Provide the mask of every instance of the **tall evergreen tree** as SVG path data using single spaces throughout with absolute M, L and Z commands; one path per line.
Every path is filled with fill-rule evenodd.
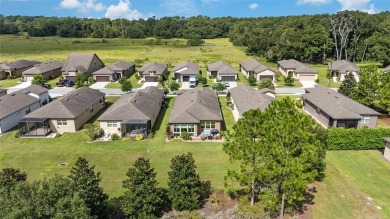
M 379 98 L 378 91 L 379 90 L 381 74 L 377 66 L 373 65 L 368 65 L 370 66 L 365 66 L 361 68 L 361 70 L 357 89 L 354 96 L 354 99 L 363 104 L 369 107 L 374 107 L 375 103 Z
M 353 74 L 350 73 L 345 76 L 344 80 L 341 85 L 339 89 L 338 88 L 338 92 L 342 94 L 351 98 L 354 96 L 357 84 L 356 80 Z
M 199 176 L 196 172 L 196 165 L 191 153 L 175 156 L 171 161 L 171 169 L 168 173 L 169 179 L 168 183 L 168 187 L 169 197 L 172 202 L 172 207 L 177 210 L 181 211 L 188 210 L 195 210 L 201 207 L 202 203 L 202 183 Z
M 380 98 L 379 103 L 377 104 L 379 109 L 385 112 L 389 113 L 390 111 L 390 72 L 386 73 L 384 73 L 381 78 L 381 84 L 378 91 Z
M 126 174 L 128 178 L 123 181 L 123 186 L 126 190 L 122 198 L 121 207 L 125 215 L 130 218 L 155 218 L 160 217 L 163 211 L 164 201 L 163 194 L 161 190 L 157 188 L 156 172 L 150 166 L 150 161 L 143 157 L 139 157 L 135 162 L 133 167 L 129 168 Z
M 95 174 L 94 170 L 95 166 L 90 167 L 87 160 L 85 158 L 79 157 L 75 164 L 75 167 L 72 167 L 69 177 L 72 181 L 72 186 L 74 191 L 79 193 L 80 198 L 84 200 L 87 206 L 90 210 L 90 214 L 99 218 L 108 218 L 108 195 L 104 193 L 102 188 L 99 185 L 101 180 L 100 171 Z

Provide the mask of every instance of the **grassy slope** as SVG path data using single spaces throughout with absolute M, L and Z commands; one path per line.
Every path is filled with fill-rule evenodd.
M 12 79 L 0 80 L 0 88 L 6 88 L 15 86 L 19 84 L 20 82 L 21 84 L 20 79 L 21 78 L 14 78 L 16 79 Z

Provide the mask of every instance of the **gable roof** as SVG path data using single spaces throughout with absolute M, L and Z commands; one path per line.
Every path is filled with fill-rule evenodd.
M 26 94 L 31 93 L 38 95 L 42 94 L 49 91 L 48 90 L 48 89 L 38 85 L 31 85 L 28 87 L 24 88 L 18 91 L 21 92 L 22 92 Z
M 281 60 L 277 62 L 281 67 L 290 69 L 294 69 L 296 73 L 303 73 L 318 74 L 318 72 L 313 69 L 312 69 L 304 64 L 294 59 L 291 59 L 287 60 Z
M 222 116 L 217 96 L 215 91 L 211 89 L 203 88 L 194 89 L 183 91 L 183 93 L 177 96 L 169 119 L 169 123 L 198 123 L 203 120 L 222 121 Z
M 384 72 L 390 72 L 390 65 L 385 68 L 381 70 Z
M 63 63 L 62 63 L 58 61 L 49 61 L 51 62 L 42 63 L 34 65 L 35 66 L 27 70 L 23 71 L 23 74 L 26 75 L 35 74 L 39 74 L 54 70 L 63 67 Z
M 92 89 L 87 87 L 82 87 L 72 91 L 66 94 L 61 98 L 50 103 L 32 112 L 23 118 L 47 118 L 52 119 L 56 118 L 71 119 L 75 119 L 102 97 L 106 95 L 105 94 L 97 90 Z
M 0 64 L 0 67 L 4 70 L 18 69 L 25 68 L 31 66 L 31 67 L 37 64 L 42 63 L 37 61 L 23 60 L 19 60 L 17 61 L 5 63 Z
M 246 61 L 241 61 L 240 63 L 241 67 L 245 69 L 247 71 L 252 71 L 256 74 L 260 73 L 266 70 L 274 71 L 271 68 L 264 64 L 256 60 L 248 60 Z
M 328 70 L 333 71 L 338 71 L 343 73 L 350 72 L 359 72 L 360 70 L 360 68 L 354 63 L 350 62 L 346 60 L 335 60 L 337 61 L 332 61 L 328 63 Z
M 150 87 L 138 90 L 136 93 L 127 93 L 123 95 L 109 108 L 97 119 L 100 121 L 109 121 L 138 120 L 150 120 L 154 117 L 158 116 L 153 114 L 162 107 L 161 105 L 164 94 L 164 90 L 160 89 L 156 87 Z
M 155 71 L 155 75 L 162 75 L 165 71 L 167 68 L 167 64 L 163 64 L 156 62 L 152 62 L 145 65 L 139 69 L 138 70 L 141 74 L 145 75 L 149 75 L 150 73 L 148 72 L 152 71 Z
M 95 53 L 72 53 L 68 56 L 67 60 L 63 66 L 61 70 L 62 72 L 73 71 L 87 72 L 89 68 L 94 57 L 96 56 L 101 63 L 103 64 L 103 63 Z
M 251 109 L 256 109 L 258 108 L 262 110 L 262 111 L 265 110 L 274 98 L 271 97 L 263 93 L 262 92 L 248 86 L 240 84 L 230 90 L 231 96 L 237 108 L 241 115 L 242 114 Z
M 236 75 L 237 73 L 236 71 L 231 64 L 222 61 L 218 61 L 213 63 L 207 64 L 207 69 L 210 71 L 217 71 L 219 75 L 220 74 L 231 74 Z
M 361 115 L 380 115 L 379 113 L 349 98 L 331 89 L 325 87 L 321 85 L 317 85 L 317 86 L 313 88 L 309 88 L 305 89 L 307 93 L 303 95 L 303 98 L 310 102 L 319 108 L 334 119 L 361 119 Z
M 182 62 L 176 65 L 173 70 L 174 73 L 179 73 L 185 75 L 189 75 L 198 74 L 199 72 L 199 64 L 186 61 L 187 62 Z
M 96 71 L 91 74 L 96 75 L 98 74 L 101 75 L 111 75 L 117 72 L 124 71 L 129 69 L 135 65 L 131 62 L 118 61 L 110 65 Z
M 2 119 L 16 112 L 33 104 L 40 101 L 40 99 L 32 96 L 20 91 L 16 91 L 16 92 L 11 93 L 0 97 L 0 119 Z

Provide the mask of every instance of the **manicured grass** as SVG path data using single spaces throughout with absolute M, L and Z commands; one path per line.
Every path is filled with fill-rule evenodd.
M 226 97 L 219 97 L 220 105 L 221 105 L 221 109 L 224 121 L 222 125 L 222 127 L 224 131 L 228 130 L 232 131 L 233 126 L 235 123 L 234 117 L 232 112 L 227 106 L 227 101 Z
M 390 128 L 389 119 L 387 119 L 388 123 L 387 121 L 386 123 L 384 119 L 378 119 L 377 122 L 377 128 Z
M 121 88 L 121 84 L 118 82 L 111 82 L 104 87 L 106 88 L 115 88 L 120 89 Z
M 377 151 L 328 151 L 326 159 L 327 166 L 326 173 L 326 177 L 323 182 L 316 185 L 317 194 L 315 192 L 314 205 L 312 208 L 312 214 L 313 218 L 390 218 L 390 164 L 381 158 L 381 152 Z M 381 210 L 378 210 L 376 206 L 380 206 Z
M 323 65 L 319 64 L 317 65 L 309 65 L 309 67 L 310 67 L 318 72 L 318 75 L 319 83 L 325 86 L 329 87 L 336 88 L 340 87 L 341 83 L 342 82 L 334 82 L 332 78 L 330 79 L 327 78 L 327 74 L 328 72 L 327 67 L 328 69 L 327 65 Z M 329 82 L 330 82 L 330 84 L 326 83 Z
M 10 79 L 0 80 L 0 87 L 3 88 L 7 88 L 15 86 L 21 83 L 20 78 L 16 78 L 14 79 Z
M 297 100 L 295 99 L 299 99 L 302 97 L 299 95 L 277 95 L 276 98 L 276 100 L 281 100 L 285 98 L 290 97 L 292 99 Z
M 133 74 L 130 78 L 130 81 L 133 87 L 134 88 L 138 88 L 142 87 L 143 84 L 138 83 L 138 81 L 140 80 L 136 79 L 135 74 L 138 74 L 137 73 Z M 121 89 L 121 84 L 117 81 L 115 82 L 111 82 L 104 87 L 106 88 L 114 88 Z
M 284 82 L 285 77 L 281 74 L 279 74 L 278 73 L 277 78 L 275 82 L 278 86 L 279 87 L 302 87 L 302 85 L 298 80 L 294 80 L 294 82 L 293 86 L 286 86 Z

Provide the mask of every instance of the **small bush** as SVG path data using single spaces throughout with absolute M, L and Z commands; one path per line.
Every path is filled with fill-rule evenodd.
M 300 100 L 296 100 L 298 101 L 295 101 L 296 106 L 301 109 L 303 108 L 303 105 L 301 101 Z
M 16 131 L 14 135 L 15 138 L 19 138 L 20 136 L 20 132 L 18 131 Z
M 181 134 L 181 138 L 184 140 L 190 140 L 191 138 L 188 132 L 182 132 Z
M 209 79 L 214 79 L 214 77 L 215 76 L 211 75 L 210 74 Z
M 111 139 L 112 141 L 116 141 L 120 140 L 120 138 L 118 134 L 115 133 L 111 135 Z
M 55 138 L 58 138 L 62 136 L 62 134 L 58 132 L 55 134 Z
M 136 74 L 135 77 L 137 80 L 140 80 L 141 78 L 139 74 Z
M 122 138 L 122 141 L 130 141 L 130 138 L 126 137 Z
M 316 79 L 315 82 L 318 83 L 321 81 L 318 79 Z
M 172 81 L 176 81 L 176 77 L 172 77 L 171 79 Z
M 337 128 L 330 128 L 328 133 L 327 144 L 329 150 L 361 150 L 380 149 L 384 148 L 385 144 L 383 138 L 390 136 L 390 129 L 382 128 L 378 128 L 374 129 L 370 128 L 347 129 Z
M 137 135 L 135 138 L 136 141 L 142 141 L 144 137 L 143 135 Z
M 88 78 L 88 84 L 91 85 L 91 84 L 95 83 L 95 81 L 93 77 L 91 76 L 89 77 Z

